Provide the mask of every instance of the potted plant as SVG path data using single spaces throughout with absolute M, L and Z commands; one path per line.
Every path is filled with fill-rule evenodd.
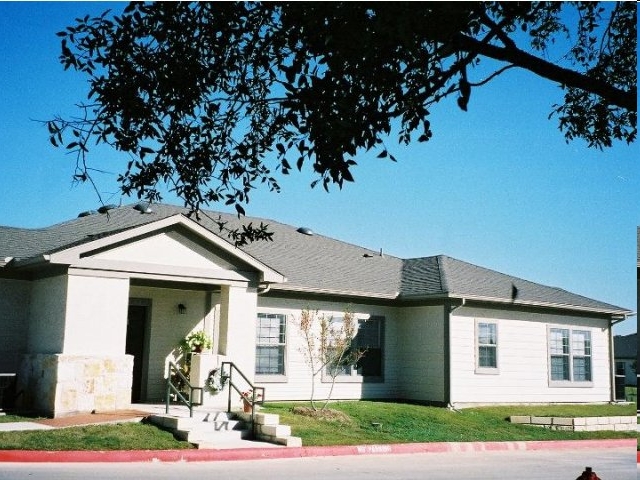
M 181 348 L 187 353 L 199 353 L 203 350 L 211 348 L 212 344 L 211 338 L 207 335 L 205 331 L 202 330 L 191 333 L 181 342 Z
M 258 393 L 254 393 L 253 389 L 249 389 L 241 393 L 241 400 L 243 404 L 243 411 L 249 414 L 252 410 L 252 402 L 256 401 L 262 397 L 262 395 Z

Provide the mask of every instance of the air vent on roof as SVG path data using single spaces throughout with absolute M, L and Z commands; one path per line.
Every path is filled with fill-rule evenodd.
M 142 213 L 147 214 L 153 213 L 153 211 L 150 207 L 150 204 L 146 202 L 141 202 L 132 207 L 136 210 Z
M 314 235 L 314 232 L 309 228 L 305 227 L 301 227 L 297 229 L 297 232 L 305 235 L 312 236 Z
M 105 205 L 101 206 L 98 210 L 98 213 L 103 214 L 108 212 L 109 210 L 117 208 L 117 205 L 111 204 L 107 204 L 109 205 Z
M 85 211 L 78 214 L 78 218 L 80 218 L 96 214 L 97 212 L 94 210 L 87 210 L 89 211 Z

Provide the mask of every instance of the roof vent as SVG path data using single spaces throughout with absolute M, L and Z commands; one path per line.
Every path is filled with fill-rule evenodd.
M 96 214 L 97 212 L 94 210 L 87 210 L 89 211 L 84 211 L 78 214 L 78 218 L 80 218 Z
M 137 204 L 132 208 L 144 214 L 148 214 L 153 213 L 153 211 L 150 207 L 150 204 L 146 202 L 141 202 Z
M 314 234 L 314 232 L 309 228 L 305 227 L 301 227 L 296 230 L 299 233 L 304 234 L 302 235 L 313 236 Z
M 101 206 L 98 210 L 98 213 L 102 214 L 106 213 L 110 210 L 117 208 L 117 205 L 111 204 L 107 204 L 109 205 L 105 205 Z

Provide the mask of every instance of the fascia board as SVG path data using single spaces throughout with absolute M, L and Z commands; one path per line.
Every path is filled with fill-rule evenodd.
M 481 302 L 494 303 L 509 305 L 535 307 L 542 307 L 593 313 L 611 315 L 630 316 L 634 314 L 631 310 L 615 308 L 617 309 L 598 308 L 583 306 L 578 306 L 570 304 L 553 302 L 546 302 L 524 301 L 519 300 L 513 301 L 503 298 L 482 296 L 466 295 L 449 295 L 448 298 L 462 299 Z

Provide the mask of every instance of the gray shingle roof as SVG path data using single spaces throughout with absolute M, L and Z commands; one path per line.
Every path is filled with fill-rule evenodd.
M 287 283 L 272 287 L 280 290 L 346 295 L 372 298 L 409 300 L 448 297 L 473 299 L 529 305 L 536 305 L 610 313 L 632 313 L 626 309 L 571 293 L 561 289 L 546 286 L 477 266 L 442 255 L 410 259 L 401 259 L 317 234 L 310 236 L 298 233 L 295 227 L 270 220 L 246 217 L 242 222 L 267 223 L 273 234 L 273 242 L 255 242 L 241 248 L 247 253 L 287 277 Z M 128 205 L 111 210 L 107 214 L 96 214 L 79 218 L 41 229 L 26 229 L 0 227 L 0 260 L 9 257 L 27 259 L 50 253 L 174 215 L 188 213 L 184 208 L 156 203 L 151 214 L 143 214 Z M 214 233 L 220 233 L 215 220 L 219 217 L 233 228 L 241 223 L 237 216 L 204 211 L 197 222 Z
M 634 333 L 629 335 L 623 336 L 614 336 L 614 350 L 616 358 L 623 358 L 636 359 L 637 357 L 638 346 L 637 333 Z

